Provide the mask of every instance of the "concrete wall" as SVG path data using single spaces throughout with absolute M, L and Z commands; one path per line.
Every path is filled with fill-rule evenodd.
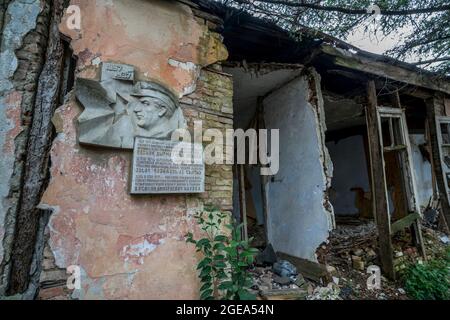
M 327 240 L 332 224 L 332 207 L 327 205 L 326 193 L 329 183 L 330 162 L 324 143 L 323 134 L 324 128 L 322 103 L 318 99 L 315 103 L 314 97 L 322 97 L 314 80 L 308 76 L 298 78 L 272 94 L 264 101 L 266 125 L 268 129 L 280 129 L 280 170 L 274 178 L 274 182 L 269 183 L 269 215 L 268 228 L 269 240 L 273 245 L 275 250 L 299 257 L 311 260 L 316 260 L 315 253 L 319 245 Z
M 230 166 L 208 166 L 206 174 L 206 193 L 199 196 L 180 195 L 132 197 L 127 193 L 131 156 L 130 152 L 81 147 L 77 142 L 76 120 L 82 110 L 72 97 L 68 102 L 57 110 L 55 117 L 58 133 L 52 148 L 51 180 L 40 207 L 54 210 L 47 231 L 48 245 L 45 251 L 40 299 L 61 298 L 66 293 L 62 287 L 45 288 L 44 284 L 57 281 L 67 266 L 76 265 L 82 269 L 82 289 L 73 293 L 71 298 L 92 299 L 197 299 L 199 295 L 199 281 L 197 277 L 196 264 L 199 258 L 193 246 L 185 243 L 185 234 L 190 231 L 198 232 L 193 214 L 200 210 L 205 200 L 218 204 L 224 210 L 232 210 L 232 171 Z M 97 78 L 99 62 L 111 61 L 134 65 L 138 68 L 137 77 L 143 80 L 150 79 L 162 82 L 180 95 L 184 114 L 191 128 L 194 120 L 203 120 L 203 128 L 231 128 L 233 123 L 232 106 L 232 82 L 230 77 L 222 73 L 219 65 L 204 68 L 228 56 L 218 36 L 208 30 L 205 20 L 195 17 L 189 8 L 174 1 L 118 0 L 99 0 L 95 1 L 72 1 L 81 7 L 82 31 L 68 30 L 63 22 L 60 29 L 73 40 L 71 44 L 78 58 L 77 77 Z
M 359 135 L 346 138 L 337 142 L 330 142 L 326 144 L 333 162 L 334 172 L 332 183 L 332 195 L 330 200 L 333 205 L 336 215 L 356 215 L 360 212 L 356 205 L 356 193 L 350 189 L 355 188 L 361 188 L 366 192 L 370 192 L 368 172 L 363 136 Z
M 417 189 L 419 205 L 424 207 L 428 205 L 430 199 L 433 194 L 432 177 L 432 171 L 430 162 L 423 157 L 420 151 L 419 146 L 425 143 L 425 136 L 422 134 L 411 134 L 409 135 L 414 168 L 415 180 Z

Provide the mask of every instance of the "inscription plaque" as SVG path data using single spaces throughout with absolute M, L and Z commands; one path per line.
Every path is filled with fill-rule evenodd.
M 131 194 L 137 195 L 150 194 L 162 194 L 203 193 L 205 190 L 205 167 L 201 152 L 193 153 L 194 147 L 202 149 L 201 145 L 181 143 L 184 149 L 189 148 L 193 156 L 192 161 L 180 163 L 178 163 L 172 159 L 172 152 L 176 146 L 180 146 L 180 142 L 174 141 L 162 140 L 140 137 L 136 137 L 135 141 L 132 168 Z

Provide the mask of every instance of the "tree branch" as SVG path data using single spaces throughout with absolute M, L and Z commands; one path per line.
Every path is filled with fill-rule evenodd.
M 334 12 L 338 12 L 351 15 L 365 15 L 369 14 L 366 9 L 353 9 L 344 7 L 332 6 L 322 6 L 317 4 L 298 2 L 294 2 L 283 0 L 255 0 L 255 2 L 260 2 L 268 4 L 272 4 L 283 5 L 288 7 L 299 8 L 299 7 L 312 9 L 316 10 Z M 439 12 L 446 11 L 450 11 L 450 5 L 439 6 L 426 8 L 405 9 L 401 10 L 381 10 L 381 15 L 395 16 L 398 15 L 407 15 L 429 13 Z M 253 4 L 248 0 L 233 0 L 236 2 L 242 4 Z
M 445 56 L 447 57 L 444 57 L 433 59 L 421 61 L 413 63 L 412 64 L 417 66 L 422 65 L 429 64 L 433 63 L 446 61 L 450 61 L 450 56 Z

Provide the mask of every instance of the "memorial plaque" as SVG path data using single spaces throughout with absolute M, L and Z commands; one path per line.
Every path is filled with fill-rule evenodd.
M 174 141 L 162 140 L 140 137 L 136 137 L 135 142 L 132 169 L 131 194 L 137 195 L 150 194 L 178 194 L 201 193 L 205 191 L 205 167 L 203 159 L 203 152 L 194 152 L 194 148 L 203 151 L 201 144 L 182 143 Z M 182 162 L 173 160 L 172 153 L 177 145 L 180 150 L 180 146 L 185 150 L 191 150 L 191 155 Z M 184 153 L 185 158 L 187 153 Z

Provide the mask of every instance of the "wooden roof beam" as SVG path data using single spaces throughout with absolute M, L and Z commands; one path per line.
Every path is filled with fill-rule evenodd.
M 375 60 L 365 56 L 325 44 L 321 44 L 321 48 L 322 52 L 327 55 L 332 56 L 336 65 L 350 69 L 360 71 L 382 77 L 390 78 L 390 79 L 401 82 L 446 93 L 446 94 L 450 94 L 450 82 L 436 78 L 438 77 L 427 73 L 426 71 L 420 72 L 422 70 L 412 70 L 380 61 Z

